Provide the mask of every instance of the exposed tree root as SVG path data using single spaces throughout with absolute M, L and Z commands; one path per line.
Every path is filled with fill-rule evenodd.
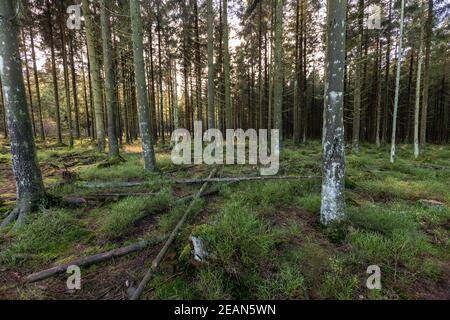
M 17 202 L 16 206 L 11 212 L 2 222 L 0 225 L 0 228 L 8 227 L 7 226 L 15 221 L 15 223 L 12 229 L 13 232 L 23 226 L 25 219 L 30 212 L 32 211 L 34 204 L 32 201 L 27 200 L 23 200 Z

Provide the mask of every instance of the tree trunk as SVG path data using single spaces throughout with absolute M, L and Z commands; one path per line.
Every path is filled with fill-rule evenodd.
M 425 36 L 425 54 L 424 71 L 423 88 L 422 109 L 420 129 L 420 150 L 423 154 L 426 142 L 427 124 L 427 117 L 429 98 L 429 79 L 430 59 L 431 43 L 431 39 L 433 12 L 433 0 L 428 0 L 428 12 L 426 25 Z
M 400 32 L 399 39 L 399 43 L 397 63 L 397 67 L 396 82 L 395 91 L 394 106 L 393 119 L 391 140 L 391 144 L 390 163 L 394 163 L 396 155 L 396 141 L 397 119 L 398 107 L 400 88 L 401 63 L 402 62 L 403 48 L 402 46 L 403 42 L 404 6 L 404 0 L 402 0 L 401 3 Z
M 159 109 L 160 107 L 159 114 L 159 121 L 161 140 L 164 145 L 165 139 L 164 116 L 164 106 L 163 83 L 163 70 L 162 59 L 161 36 L 161 21 L 160 0 L 158 0 L 157 5 L 157 29 L 158 51 L 159 76 Z
M 390 101 L 389 92 L 390 94 L 389 86 L 390 78 L 389 80 L 390 70 L 390 60 L 391 42 L 390 29 L 392 18 L 392 0 L 389 0 L 389 8 L 388 25 L 386 29 L 387 45 L 386 51 L 385 82 L 385 91 L 384 95 L 383 114 L 383 124 L 381 129 L 382 133 L 381 139 L 383 143 L 387 143 L 387 135 L 388 113 Z
M 8 137 L 8 133 L 6 119 L 6 108 L 4 102 L 4 98 L 2 85 L 1 76 L 0 79 L 0 101 L 2 114 L 2 118 L 4 133 L 4 138 L 7 139 Z
M 376 142 L 376 146 L 379 147 L 381 146 L 381 118 L 382 110 L 381 106 L 382 94 L 382 85 L 381 81 L 382 75 L 382 43 L 380 39 L 379 32 L 378 30 L 378 42 L 379 46 L 378 55 L 378 71 L 377 78 L 378 76 L 377 85 L 376 118 L 376 127 L 375 132 L 376 136 L 375 138 Z
M 214 30 L 213 26 L 214 20 L 214 16 L 213 5 L 212 0 L 206 0 L 207 10 L 207 37 L 208 75 L 208 125 L 209 129 L 215 128 L 215 95 L 214 90 L 215 88 L 214 81 Z
M 112 54 L 111 32 L 109 12 L 111 11 L 111 4 L 110 0 L 101 0 L 101 22 L 102 40 L 103 58 L 105 75 L 106 85 L 106 93 L 107 115 L 108 119 L 107 123 L 108 133 L 109 155 L 109 159 L 116 159 L 120 157 L 116 126 L 116 111 L 117 107 L 115 83 L 115 78 Z
M 89 110 L 89 104 L 87 96 L 87 91 L 86 78 L 84 62 L 83 56 L 84 54 L 83 52 L 81 55 L 81 62 L 82 78 L 83 90 L 84 98 L 84 102 L 86 121 L 86 134 L 88 137 L 92 137 L 91 130 L 91 126 Z
M 363 55 L 363 30 L 364 8 L 364 0 L 359 0 L 358 25 L 358 38 L 357 43 L 356 66 L 355 77 L 354 100 L 353 120 L 352 145 L 352 151 L 357 154 L 359 153 L 361 116 L 361 98 L 362 76 L 362 67 L 363 63 L 362 59 Z
M 51 7 L 49 0 L 47 0 L 46 4 L 47 8 L 47 19 L 49 30 L 49 38 L 51 54 L 52 69 L 53 85 L 54 91 L 54 95 L 56 110 L 56 118 L 57 140 L 58 144 L 62 144 L 61 122 L 60 117 L 60 109 L 59 96 L 58 83 L 56 65 L 56 60 L 54 43 L 53 30 L 52 16 Z
M 73 137 L 72 114 L 71 109 L 70 86 L 68 71 L 67 59 L 66 42 L 66 36 L 62 21 L 60 21 L 60 25 L 61 43 L 62 50 L 61 53 L 63 61 L 63 69 L 64 77 L 66 108 L 66 115 L 68 124 L 69 138 L 69 148 L 73 148 L 74 144 Z M 60 2 L 62 9 L 62 2 Z M 62 18 L 61 16 L 61 20 L 63 20 Z
M 78 96 L 77 83 L 77 77 L 75 65 L 73 42 L 73 35 L 69 34 L 69 54 L 71 71 L 72 81 L 72 90 L 74 106 L 74 113 L 75 117 L 74 119 L 75 137 L 76 139 L 80 139 L 80 131 L 79 108 Z
M 45 141 L 45 134 L 43 120 L 42 110 L 41 97 L 39 83 L 38 72 L 36 62 L 34 39 L 33 30 L 31 25 L 29 29 L 30 37 L 31 49 L 33 66 L 34 74 L 35 86 L 37 98 L 38 108 L 39 125 L 40 139 L 41 141 Z
M 156 171 L 156 163 L 153 145 L 153 139 L 151 130 L 149 106 L 146 88 L 145 69 L 143 53 L 143 32 L 140 11 L 140 7 L 139 0 L 130 0 L 130 13 L 132 29 L 134 68 L 135 73 L 137 100 L 138 107 L 139 127 L 141 136 L 145 170 L 153 172 Z
M 0 2 L 0 43 L 5 44 L 0 47 L 0 76 L 2 80 L 2 86 L 5 106 L 10 137 L 12 168 L 15 176 L 17 197 L 16 208 L 12 214 L 18 218 L 16 226 L 20 226 L 23 222 L 26 215 L 33 207 L 40 198 L 44 196 L 45 191 L 40 170 L 38 164 L 35 145 L 27 102 L 20 58 L 18 40 L 18 23 L 16 19 L 15 7 L 12 0 L 4 0 Z
M 419 42 L 418 64 L 417 67 L 416 89 L 415 96 L 415 102 L 414 125 L 414 155 L 416 159 L 419 157 L 420 151 L 419 131 L 420 113 L 421 84 L 422 69 L 423 59 L 423 52 L 425 32 L 425 24 L 421 22 L 421 32 Z M 425 0 L 422 0 L 421 9 L 424 14 L 425 8 Z
M 99 152 L 104 152 L 105 148 L 105 132 L 103 119 L 104 115 L 103 108 L 103 97 L 100 76 L 100 71 L 99 69 L 94 36 L 94 27 L 89 6 L 88 0 L 82 0 L 82 6 L 84 14 L 87 41 L 90 70 L 90 74 L 92 86 L 92 92 L 94 104 L 95 120 L 95 125 L 97 141 L 97 147 Z
M 225 102 L 226 124 L 226 128 L 229 129 L 233 128 L 233 120 L 231 101 L 231 92 L 230 69 L 229 39 L 228 13 L 228 0 L 223 0 L 223 34 L 222 32 L 223 38 L 223 64 L 224 72 Z
M 198 7 L 197 0 L 193 0 L 194 5 L 195 33 L 195 48 L 196 82 L 196 98 L 197 116 L 197 120 L 203 121 L 202 98 L 202 93 L 201 72 L 202 68 L 201 53 L 201 47 L 199 31 L 199 20 Z
M 345 144 L 344 135 L 343 114 L 345 47 L 345 31 L 346 1 L 328 1 L 327 33 L 327 46 L 326 59 L 327 63 L 326 76 L 327 81 L 326 88 L 326 97 L 324 114 L 324 122 L 323 167 L 321 213 L 321 222 L 326 225 L 339 220 L 343 219 L 345 207 L 344 191 L 345 179 Z
M 300 14 L 301 0 L 296 0 L 296 13 L 295 36 L 295 64 L 294 87 L 294 92 L 293 121 L 293 141 L 294 145 L 298 145 L 300 142 L 300 107 L 299 86 L 299 82 L 298 80 L 301 72 L 300 57 L 301 47 L 301 43 L 299 31 L 300 23 Z
M 35 122 L 34 109 L 32 93 L 31 88 L 30 74 L 28 62 L 28 58 L 26 42 L 25 33 L 23 28 L 22 31 L 22 38 L 23 44 L 24 60 L 26 75 L 28 94 L 29 98 L 29 102 L 31 121 L 32 126 L 33 136 L 36 137 L 36 131 Z
M 410 100 L 412 84 L 413 73 L 414 59 L 414 52 L 413 48 L 411 48 L 410 59 L 409 71 L 408 78 L 407 97 L 407 101 L 406 105 L 407 109 L 406 130 L 404 143 L 405 141 L 406 145 L 410 141 L 411 117 L 411 111 Z
M 275 50 L 274 59 L 275 59 L 274 72 L 274 128 L 279 130 L 279 144 L 281 148 L 282 136 L 283 136 L 282 119 L 283 89 L 283 82 L 282 47 L 282 34 L 283 4 L 283 0 L 276 0 L 275 25 Z

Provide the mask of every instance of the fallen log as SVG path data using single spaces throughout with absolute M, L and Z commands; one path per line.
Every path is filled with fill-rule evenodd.
M 198 179 L 184 179 L 172 180 L 173 183 L 178 184 L 201 184 L 207 182 L 230 182 L 253 181 L 276 180 L 301 180 L 318 179 L 322 178 L 319 176 L 239 176 L 235 177 L 210 178 Z M 78 182 L 77 184 L 83 187 L 88 188 L 121 188 L 141 186 L 147 185 L 149 182 L 136 181 L 134 182 L 122 182 L 110 183 L 112 182 L 100 183 L 84 182 L 82 183 Z
M 199 198 L 205 190 L 209 182 L 205 182 L 195 196 L 193 197 L 191 202 L 182 217 L 169 236 L 165 244 L 158 254 L 156 258 L 152 261 L 152 265 L 148 270 L 144 277 L 139 284 L 138 288 L 134 292 L 131 297 L 131 300 L 137 300 L 139 299 L 147 284 L 160 264 L 179 231 L 185 222 L 190 212 L 194 206 L 195 200 Z M 214 168 L 211 172 L 208 177 L 210 180 L 216 173 L 218 168 Z
M 275 180 L 298 180 L 319 179 L 322 177 L 318 176 L 241 176 L 239 177 L 227 177 L 217 178 L 195 179 L 189 179 L 175 180 L 174 182 L 177 184 L 198 184 L 208 182 L 231 182 L 252 181 Z
M 76 185 L 85 188 L 99 188 L 97 189 L 106 188 L 118 188 L 125 187 L 123 188 L 130 187 L 143 186 L 148 184 L 151 182 L 147 181 L 136 181 L 132 182 L 97 182 L 76 182 Z
M 97 254 L 90 256 L 81 258 L 41 271 L 29 275 L 25 278 L 25 282 L 30 283 L 39 281 L 43 280 L 60 273 L 66 272 L 67 268 L 72 265 L 75 265 L 79 267 L 83 267 L 108 260 L 114 258 L 119 257 L 142 250 L 149 246 L 157 244 L 167 239 L 167 236 L 158 236 L 160 237 L 155 237 L 132 244 L 127 246 L 115 249 L 102 253 Z
M 442 165 L 433 164 L 429 163 L 423 163 L 419 164 L 415 164 L 415 166 L 419 168 L 432 169 L 436 169 L 436 170 L 440 169 L 445 170 L 450 170 L 450 167 Z

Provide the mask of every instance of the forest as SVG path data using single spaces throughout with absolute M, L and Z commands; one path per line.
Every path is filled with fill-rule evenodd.
M 442 0 L 0 0 L 0 300 L 450 300 L 450 102 L 450 2 Z

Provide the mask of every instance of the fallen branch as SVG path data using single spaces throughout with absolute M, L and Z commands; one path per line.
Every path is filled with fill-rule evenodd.
M 423 168 L 437 169 L 450 170 L 450 167 L 441 165 L 426 163 L 422 163 L 420 164 L 415 164 L 416 167 Z
M 98 193 L 86 195 L 87 200 L 88 199 L 103 199 L 114 198 L 133 197 L 148 196 L 155 195 L 155 193 L 153 192 L 119 192 L 113 193 L 115 192 L 111 193 Z
M 141 241 L 124 247 L 119 248 L 106 252 L 97 254 L 90 256 L 77 259 L 67 263 L 63 264 L 38 272 L 29 275 L 25 278 L 25 282 L 31 283 L 43 280 L 60 273 L 66 272 L 67 268 L 72 265 L 75 265 L 79 267 L 86 266 L 105 261 L 114 258 L 119 257 L 135 252 L 140 251 L 144 249 L 149 246 L 157 244 L 165 240 L 168 236 L 160 236 L 158 237 L 154 237 L 150 239 Z
M 258 176 L 254 177 L 250 176 L 243 176 L 239 177 L 229 177 L 217 178 L 195 179 L 190 179 L 176 180 L 175 183 L 178 184 L 196 184 L 208 182 L 229 182 L 252 181 L 275 180 L 301 180 L 316 179 L 320 179 L 320 176 Z
M 173 242 L 176 236 L 186 220 L 190 212 L 194 206 L 195 200 L 199 198 L 205 190 L 209 182 L 205 182 L 197 193 L 192 199 L 192 201 L 180 220 L 170 235 L 166 242 L 164 246 L 153 261 L 151 266 L 140 283 L 138 287 L 134 292 L 130 300 L 137 300 L 139 299 L 147 284 L 151 278 L 161 262 L 168 250 L 170 246 Z M 211 172 L 208 177 L 210 180 L 216 173 L 218 168 L 214 168 Z
M 301 180 L 318 179 L 322 178 L 319 176 L 240 176 L 236 177 L 211 178 L 199 179 L 185 179 L 173 180 L 172 182 L 176 184 L 199 184 L 207 182 L 230 182 L 253 181 L 276 180 Z M 130 187 L 143 186 L 148 184 L 149 182 L 136 181 L 134 182 L 117 182 L 113 183 L 109 182 L 102 183 L 84 182 L 82 183 L 78 182 L 79 185 L 86 188 L 115 188 Z
M 105 188 L 113 188 L 130 187 L 141 186 L 149 184 L 149 182 L 147 181 L 136 181 L 132 182 L 97 182 L 99 183 L 93 182 L 76 182 L 76 185 L 85 188 L 100 188 L 98 189 Z

